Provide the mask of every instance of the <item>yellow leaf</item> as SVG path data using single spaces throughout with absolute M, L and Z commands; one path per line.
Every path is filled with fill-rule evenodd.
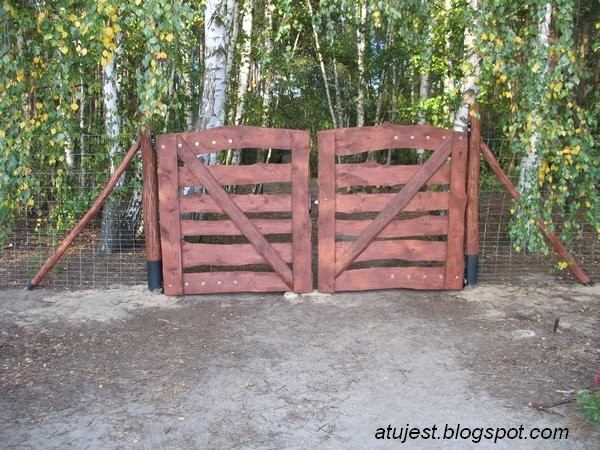
M 46 15 L 44 12 L 40 12 L 37 17 L 38 22 L 39 22 L 43 21 Z
M 0 130 L 0 138 L 5 138 L 6 135 L 4 130 Z
M 77 111 L 79 109 L 79 105 L 75 102 L 72 102 L 70 106 L 73 111 Z
M 35 203 L 33 199 L 29 199 L 27 202 L 27 206 L 31 207 L 34 206 L 34 202 Z
M 522 38 L 518 36 L 517 35 L 514 39 L 515 44 L 519 45 L 520 44 L 522 43 Z
M 173 41 L 174 37 L 175 36 L 171 33 L 170 33 L 166 35 L 165 40 L 169 43 L 171 43 Z
M 63 46 L 58 49 L 62 52 L 60 53 L 67 54 L 68 52 L 68 47 L 64 46 Z
M 537 63 L 531 68 L 532 72 L 536 73 L 538 72 L 540 68 L 538 63 Z

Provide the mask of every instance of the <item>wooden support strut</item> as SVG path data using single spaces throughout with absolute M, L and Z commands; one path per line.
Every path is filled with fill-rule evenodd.
M 35 286 L 39 285 L 46 275 L 54 266 L 81 232 L 95 216 L 100 210 L 103 204 L 115 187 L 140 147 L 140 143 L 136 142 L 128 151 L 124 156 L 123 160 L 109 180 L 106 186 L 88 211 L 59 245 L 54 252 L 46 261 L 28 285 L 27 289 L 32 290 Z
M 217 202 L 222 209 L 237 226 L 251 244 L 253 244 L 257 251 L 281 278 L 290 289 L 293 289 L 293 272 L 262 234 L 235 203 L 210 172 L 206 166 L 198 159 L 185 140 L 182 141 L 178 143 L 178 155 L 186 164 L 191 173 L 195 175 L 208 192 Z
M 465 246 L 466 262 L 466 285 L 477 285 L 479 250 L 479 198 L 480 164 L 481 130 L 480 111 L 479 104 L 473 104 L 470 111 L 470 125 L 468 156 L 467 179 L 467 204 L 465 216 L 466 240 Z
M 566 248 L 556 235 L 555 233 L 547 231 L 543 220 L 539 217 L 538 225 L 542 233 L 548 240 L 556 252 L 562 259 L 568 263 L 568 268 L 576 279 L 584 285 L 594 285 L 593 281 L 575 261 Z M 521 201 L 521 195 L 517 190 L 506 174 L 502 170 L 492 152 L 485 143 L 481 143 L 481 151 L 493 172 L 510 194 L 512 198 L 516 200 L 520 207 L 524 207 Z
M 147 280 L 148 288 L 151 292 L 162 289 L 162 257 L 160 237 L 160 229 L 158 211 L 158 186 L 157 165 L 153 142 L 153 137 L 147 132 L 140 132 L 140 138 L 143 168 L 143 188 L 142 195 L 144 226 L 144 232 L 146 248 L 147 266 Z

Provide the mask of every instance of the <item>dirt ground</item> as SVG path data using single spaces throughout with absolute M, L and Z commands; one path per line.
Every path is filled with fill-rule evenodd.
M 195 296 L 172 298 L 148 292 L 144 286 L 92 291 L 0 290 L 0 448 L 110 449 L 281 448 L 546 448 L 587 449 L 600 447 L 600 431 L 587 424 L 572 403 L 550 406 L 565 399 L 565 392 L 591 387 L 600 371 L 600 288 L 561 284 L 537 277 L 529 286 L 482 285 L 459 292 L 418 292 L 402 290 L 356 293 L 285 295 L 278 294 Z M 552 430 L 568 427 L 568 439 L 532 439 L 531 430 Z M 383 432 L 398 437 L 403 428 L 419 427 L 420 439 L 375 439 Z M 504 431 L 504 439 L 477 438 L 479 427 L 497 438 Z M 457 438 L 440 441 L 452 431 Z

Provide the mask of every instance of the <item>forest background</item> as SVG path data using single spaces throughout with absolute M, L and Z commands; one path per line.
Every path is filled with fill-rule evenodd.
M 600 239 L 600 155 L 598 146 L 600 109 L 600 6 L 597 0 L 436 0 L 338 1 L 328 0 L 144 0 L 119 1 L 113 0 L 4 0 L 0 10 L 0 244 L 12 234 L 15 221 L 24 214 L 37 216 L 37 227 L 60 231 L 72 227 L 104 186 L 95 173 L 112 173 L 128 147 L 139 138 L 139 130 L 151 125 L 157 134 L 238 124 L 319 131 L 338 127 L 375 125 L 386 121 L 402 124 L 425 124 L 467 130 L 468 108 L 476 98 L 482 109 L 484 139 L 508 141 L 516 180 L 526 207 L 514 206 L 510 231 L 515 247 L 546 252 L 535 218 L 541 217 L 567 241 L 580 235 L 584 226 L 592 227 Z M 116 236 L 138 233 L 141 213 L 141 171 L 138 163 L 121 180 L 116 194 L 104 205 L 100 249 L 107 254 L 116 250 Z M 234 152 L 210 163 L 239 164 L 239 155 Z M 404 163 L 392 154 L 380 163 Z

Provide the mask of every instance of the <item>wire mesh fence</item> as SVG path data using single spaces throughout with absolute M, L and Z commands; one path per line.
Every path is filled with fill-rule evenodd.
M 73 289 L 127 286 L 146 283 L 146 257 L 140 211 L 132 213 L 139 205 L 141 162 L 139 156 L 134 159 L 131 168 L 115 191 L 113 208 L 117 212 L 109 217 L 100 213 L 81 234 L 43 281 L 42 286 Z M 33 207 L 24 209 L 18 213 L 12 222 L 11 232 L 0 248 L 0 287 L 25 287 L 75 223 L 87 210 L 109 178 L 110 166 L 104 157 L 87 154 L 74 155 L 75 164 L 87 157 L 88 163 L 79 165 L 86 170 L 73 169 L 69 175 L 80 182 L 76 188 L 59 195 L 51 193 L 56 191 L 55 175 L 52 168 L 41 167 L 36 175 L 41 187 Z M 516 252 L 507 229 L 513 204 L 509 195 L 486 169 L 486 164 L 482 160 L 482 173 L 480 190 L 480 260 L 479 281 L 486 283 L 532 284 L 556 281 L 567 283 L 576 282 L 567 269 L 557 270 L 558 257 L 553 252 L 546 256 L 527 252 Z M 593 280 L 600 280 L 600 243 L 596 230 L 584 227 L 582 238 L 568 245 L 572 255 Z M 488 145 L 493 150 L 509 177 L 515 180 L 517 163 L 511 154 L 508 140 L 489 140 Z M 112 247 L 109 252 L 101 243 L 106 242 L 105 229 L 121 230 L 111 238 Z M 89 136 L 88 149 L 101 138 Z M 61 203 L 73 202 L 59 214 Z M 90 165 L 89 158 L 97 158 Z M 114 159 L 120 162 L 121 154 Z M 87 167 L 97 167 L 91 172 Z

